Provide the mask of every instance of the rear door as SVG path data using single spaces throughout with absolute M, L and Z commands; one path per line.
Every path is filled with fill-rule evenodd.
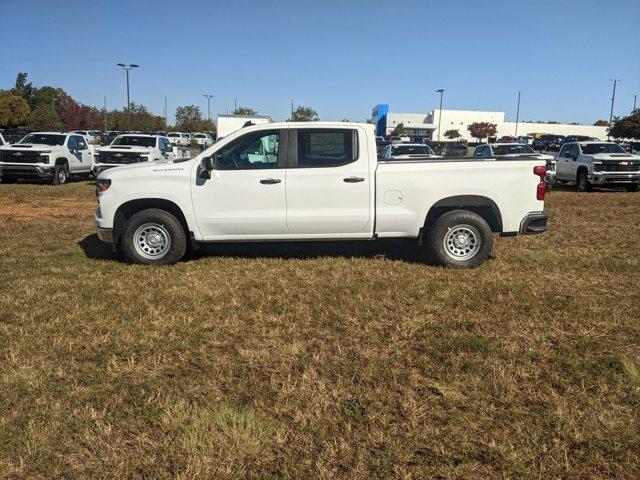
M 211 178 L 206 180 L 196 177 L 192 191 L 194 209 L 198 226 L 205 239 L 212 240 L 231 240 L 276 238 L 287 233 L 285 187 L 285 164 L 286 148 L 281 148 L 287 133 L 277 130 L 260 130 L 245 134 L 226 145 L 215 153 L 215 168 L 211 173 Z
M 301 236 L 360 238 L 369 237 L 372 231 L 371 204 L 371 193 L 374 180 L 370 174 L 366 132 L 361 128 L 302 128 L 290 130 L 288 145 L 288 167 L 286 173 L 287 224 L 290 235 Z

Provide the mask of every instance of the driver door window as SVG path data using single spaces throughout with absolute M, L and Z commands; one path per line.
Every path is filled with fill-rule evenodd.
M 216 170 L 233 170 L 266 169 L 282 168 L 279 162 L 279 149 L 280 133 L 277 131 L 260 131 L 243 136 L 236 141 L 222 148 L 216 156 L 215 166 Z

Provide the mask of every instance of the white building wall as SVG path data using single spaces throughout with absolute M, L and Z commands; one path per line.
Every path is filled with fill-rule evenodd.
M 496 124 L 497 128 L 496 138 L 504 136 L 515 136 L 515 122 L 505 122 L 505 112 L 446 110 L 442 110 L 440 141 L 448 140 L 443 136 L 447 130 L 458 130 L 462 139 L 469 141 L 476 141 L 468 131 L 468 126 L 473 123 L 484 122 Z M 532 123 L 518 122 L 518 135 L 539 134 L 581 135 L 603 139 L 607 138 L 607 127 L 602 127 L 587 125 L 554 124 L 540 123 Z M 401 122 L 405 128 L 425 128 L 433 131 L 432 140 L 438 140 L 439 109 L 435 109 L 429 113 L 414 114 L 389 112 L 387 116 L 387 133 L 391 132 Z

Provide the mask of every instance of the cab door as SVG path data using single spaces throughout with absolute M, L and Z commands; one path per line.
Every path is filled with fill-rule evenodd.
M 259 130 L 244 134 L 218 150 L 213 157 L 215 168 L 210 173 L 211 179 L 202 179 L 197 173 L 193 179 L 192 196 L 197 225 L 205 240 L 242 240 L 278 238 L 287 233 L 285 185 L 285 160 L 286 150 L 283 146 L 286 132 L 277 130 Z
M 349 128 L 299 128 L 289 132 L 288 150 L 289 154 L 286 175 L 287 221 L 289 235 L 301 237 L 369 238 L 373 230 L 373 222 L 371 208 L 371 196 L 373 179 L 370 172 L 366 133 L 363 129 Z

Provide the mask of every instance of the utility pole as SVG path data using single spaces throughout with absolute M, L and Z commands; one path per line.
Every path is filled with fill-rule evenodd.
M 207 117 L 210 122 L 211 120 L 210 103 L 210 99 L 215 97 L 211 94 L 203 94 L 203 95 L 207 100 L 207 109 L 208 115 Z
M 237 112 L 237 97 L 234 97 L 234 115 L 236 110 Z
M 167 102 L 167 98 L 165 95 L 164 100 L 164 110 L 165 116 L 164 114 L 165 120 L 165 131 L 167 130 L 168 126 L 168 113 Z
M 127 102 L 127 108 L 128 126 L 128 130 L 131 131 L 131 122 L 130 99 L 129 76 L 129 71 L 140 66 L 136 64 L 129 64 L 119 63 L 116 65 L 121 67 L 125 70 L 126 74 L 126 80 Z
M 108 129 L 107 126 L 107 109 L 106 96 L 103 97 L 104 103 L 104 129 L 105 133 Z
M 609 80 L 613 82 L 613 89 L 611 101 L 611 106 L 609 124 L 611 127 L 612 123 L 614 106 L 616 89 L 617 83 L 622 80 L 620 80 L 615 78 Z
M 634 111 L 636 110 L 637 94 L 636 94 L 632 97 L 634 97 L 633 110 Z
M 515 133 L 514 137 L 517 137 L 518 130 L 519 116 L 520 105 L 521 95 L 521 91 L 518 91 L 517 110 L 516 118 Z
M 294 109 L 294 101 L 295 100 L 291 99 L 291 119 L 293 119 Z
M 440 143 L 441 129 L 441 120 L 443 101 L 443 97 L 444 89 L 443 89 L 436 90 L 436 93 L 440 93 L 440 104 L 439 113 L 438 132 L 438 144 Z

